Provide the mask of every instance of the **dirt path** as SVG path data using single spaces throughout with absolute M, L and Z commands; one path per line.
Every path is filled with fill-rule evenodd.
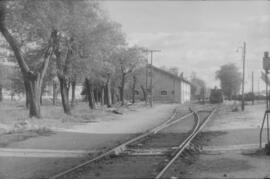
M 70 129 L 57 128 L 56 132 L 50 135 L 32 138 L 22 141 L 8 144 L 4 147 L 14 149 L 38 149 L 61 150 L 103 150 L 109 147 L 111 147 L 122 141 L 126 140 L 132 136 L 151 128 L 161 123 L 171 115 L 172 111 L 177 105 L 167 104 L 159 104 L 150 109 L 138 109 L 137 111 L 133 111 L 127 114 L 122 115 L 116 120 L 109 120 L 97 123 L 91 123 L 84 125 L 77 125 Z M 86 157 L 80 158 L 65 158 L 23 157 L 7 157 L 0 157 L 0 179 L 25 178 L 36 178 L 47 177 L 79 163 L 87 159 Z
M 264 105 L 256 105 L 254 106 L 247 106 L 245 112 L 231 112 L 229 106 L 223 106 L 205 128 L 200 141 L 204 145 L 206 145 L 203 152 L 199 154 L 194 154 L 193 158 L 187 161 L 179 160 L 177 164 L 170 169 L 170 177 L 172 176 L 188 178 L 270 178 L 270 156 L 260 153 L 254 153 L 259 147 L 259 131 L 264 109 Z M 264 132 L 264 142 L 266 142 L 266 136 Z
M 76 125 L 72 127 L 67 129 L 59 128 L 55 128 L 53 129 L 57 131 L 72 132 L 84 133 L 107 134 L 111 134 L 118 133 L 116 134 L 125 133 L 139 133 L 144 131 L 160 123 L 165 119 L 169 118 L 168 117 L 171 113 L 173 108 L 174 108 L 178 105 L 174 104 L 157 104 L 152 108 L 148 107 L 135 110 L 128 113 L 124 113 L 123 115 L 119 115 L 116 120 L 114 120 L 104 121 L 96 119 L 101 122 Z

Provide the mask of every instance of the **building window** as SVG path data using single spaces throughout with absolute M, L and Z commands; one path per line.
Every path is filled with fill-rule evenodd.
M 173 89 L 171 93 L 172 93 L 173 96 L 175 93 L 175 91 Z
M 139 95 L 139 91 L 137 90 L 134 91 L 135 95 Z
M 161 95 L 167 95 L 167 91 L 163 90 L 161 91 Z

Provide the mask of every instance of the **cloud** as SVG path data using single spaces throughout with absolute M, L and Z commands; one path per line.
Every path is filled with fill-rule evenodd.
M 240 22 L 233 22 L 224 24 L 221 26 L 206 27 L 191 31 L 167 32 L 145 33 L 132 33 L 128 34 L 128 40 L 132 43 L 144 46 L 150 48 L 163 50 L 160 54 L 155 54 L 155 62 L 157 65 L 176 66 L 187 75 L 194 71 L 205 80 L 209 82 L 209 86 L 213 86 L 217 84 L 215 77 L 215 71 L 217 71 L 221 65 L 228 63 L 235 63 L 241 70 L 242 66 L 242 59 L 241 48 L 237 54 L 236 49 L 242 45 L 243 41 L 247 41 L 247 52 L 246 56 L 247 62 L 246 66 L 248 75 L 252 71 L 259 71 L 262 69 L 261 64 L 261 59 L 264 51 L 270 50 L 270 40 L 269 36 L 270 26 L 270 15 L 265 15 L 261 16 L 252 16 Z
M 219 69 L 221 65 L 228 63 L 234 63 L 240 70 L 242 67 L 242 59 L 241 49 L 237 54 L 236 49 L 242 45 L 245 40 L 247 44 L 246 64 L 247 72 L 247 77 L 253 71 L 259 71 L 263 69 L 261 64 L 263 52 L 267 50 L 270 51 L 270 40 L 269 36 L 270 28 L 270 10 L 269 12 L 270 3 L 266 2 L 195 2 L 146 2 L 133 1 L 135 2 L 124 3 L 108 2 L 107 5 L 113 18 L 121 23 L 126 34 L 130 44 L 142 46 L 152 49 L 160 49 L 162 52 L 154 54 L 154 64 L 157 66 L 166 66 L 170 67 L 175 66 L 187 76 L 193 71 L 207 82 L 209 86 L 213 86 L 218 83 L 215 79 L 215 72 Z

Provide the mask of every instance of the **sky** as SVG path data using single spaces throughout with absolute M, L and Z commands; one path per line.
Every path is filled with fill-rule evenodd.
M 244 40 L 247 44 L 246 63 L 246 77 L 245 86 L 247 91 L 251 90 L 251 73 L 254 72 L 255 81 L 254 85 L 255 91 L 264 89 L 264 83 L 259 79 L 262 68 L 262 59 L 264 51 L 270 51 L 270 2 L 264 1 L 183 1 L 130 1 L 102 1 L 102 6 L 110 18 L 114 21 L 120 23 L 130 45 L 137 45 L 152 49 L 157 49 L 162 51 L 154 54 L 154 65 L 158 67 L 162 66 L 173 67 L 178 67 L 180 72 L 184 72 L 185 78 L 190 78 L 192 72 L 195 72 L 198 77 L 204 80 L 209 87 L 219 86 L 219 81 L 215 79 L 215 72 L 220 69 L 220 66 L 229 63 L 234 63 L 242 72 L 242 48 Z

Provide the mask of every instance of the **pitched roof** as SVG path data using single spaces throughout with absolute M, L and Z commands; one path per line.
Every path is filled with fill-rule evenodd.
M 177 80 L 182 81 L 191 85 L 191 83 L 187 80 L 182 77 L 178 76 L 177 75 L 167 71 L 159 68 L 152 65 L 153 69 L 154 70 L 158 71 L 173 78 Z M 149 67 L 151 67 L 150 63 L 148 66 Z

